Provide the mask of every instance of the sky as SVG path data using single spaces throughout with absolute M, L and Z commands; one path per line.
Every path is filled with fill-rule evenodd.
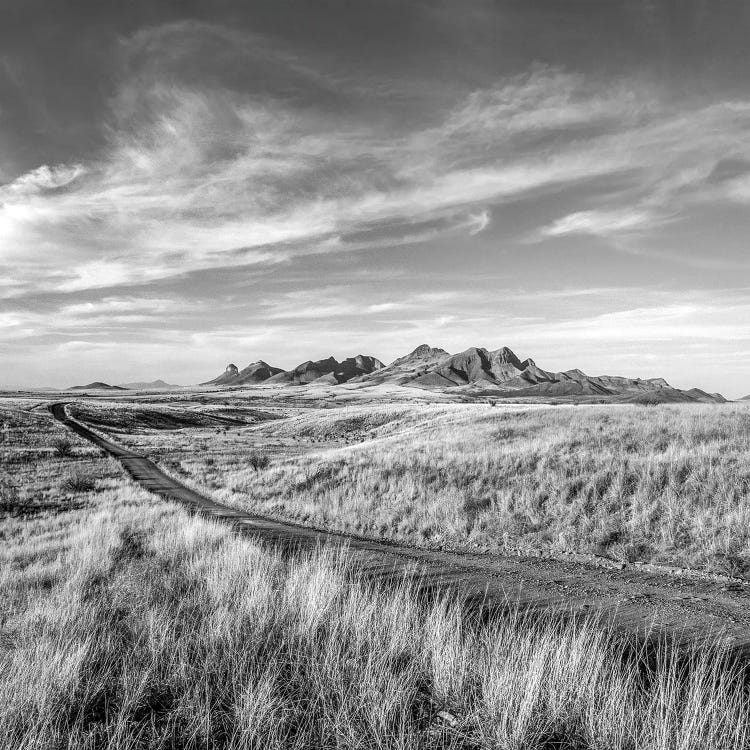
M 425 342 L 457 353 L 471 346 L 509 347 L 548 370 L 583 369 L 586 373 L 665 378 L 678 388 L 698 387 L 736 397 L 750 393 L 750 3 L 739 0 L 315 0 L 180 0 L 0 0 L 0 387 L 65 386 L 97 380 L 115 383 L 159 378 L 182 385 L 214 378 L 230 361 L 241 367 L 260 358 L 285 369 L 305 360 L 371 354 L 387 362 Z

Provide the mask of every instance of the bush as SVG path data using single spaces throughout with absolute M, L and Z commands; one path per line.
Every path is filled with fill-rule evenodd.
M 257 451 L 249 454 L 248 460 L 253 469 L 257 472 L 268 467 L 270 464 L 270 459 L 268 455 Z
M 95 483 L 94 479 L 80 472 L 73 472 L 65 477 L 61 483 L 61 491 L 72 494 L 78 494 L 92 491 L 95 487 Z
M 73 452 L 73 446 L 71 441 L 67 437 L 57 438 L 53 444 L 54 452 L 57 457 L 63 458 L 72 456 Z
M 8 480 L 0 477 L 0 512 L 11 512 L 17 507 L 19 499 L 19 494 L 17 488 Z

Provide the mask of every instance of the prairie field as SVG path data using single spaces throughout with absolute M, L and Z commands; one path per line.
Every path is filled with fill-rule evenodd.
M 750 404 L 642 406 L 490 406 L 486 404 L 370 404 L 298 409 L 276 406 L 263 412 L 242 408 L 241 399 L 235 399 L 232 412 L 245 422 L 217 428 L 157 429 L 133 408 L 128 422 L 114 407 L 87 405 L 73 407 L 74 412 L 151 457 L 179 477 L 229 505 L 325 527 L 424 546 L 481 549 L 502 552 L 571 552 L 602 555 L 618 560 L 664 563 L 743 577 L 750 573 Z
M 72 437 L 68 446 L 60 442 L 65 436 L 44 411 L 27 412 L 2 409 L 6 428 L 2 445 L 3 504 L 0 508 L 0 733 L 4 748 L 310 748 L 590 748 L 682 750 L 746 748 L 750 737 L 750 696 L 744 666 L 712 647 L 681 655 L 664 644 L 648 649 L 593 618 L 573 621 L 512 611 L 482 621 L 466 615 L 451 597 L 423 598 L 409 577 L 386 587 L 361 579 L 345 550 L 287 556 L 149 495 L 124 479 L 116 464 Z M 279 457 L 257 473 L 279 471 Z

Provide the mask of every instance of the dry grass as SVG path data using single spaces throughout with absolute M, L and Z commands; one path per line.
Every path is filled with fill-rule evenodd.
M 139 435 L 134 441 L 171 469 L 224 502 L 244 508 L 337 529 L 431 546 L 452 546 L 500 550 L 597 553 L 628 561 L 662 562 L 741 576 L 750 574 L 750 409 L 749 405 L 636 407 L 594 406 L 544 408 L 498 408 L 463 406 L 364 407 L 312 410 L 267 425 L 231 433 L 182 432 L 165 441 L 160 434 Z M 257 472 L 250 460 L 260 445 L 272 457 L 270 466 Z
M 41 515 L 84 506 L 88 499 L 83 495 L 98 487 L 105 489 L 120 480 L 121 473 L 116 463 L 102 459 L 100 452 L 84 440 L 70 433 L 49 414 L 44 404 L 22 399 L 12 400 L 6 398 L 0 406 L 0 522 L 5 516 L 26 517 Z
M 407 581 L 387 590 L 368 586 L 348 567 L 347 558 L 324 552 L 290 561 L 232 535 L 228 530 L 161 503 L 149 504 L 141 493 L 123 488 L 102 499 L 103 510 L 67 523 L 68 545 L 44 562 L 39 561 L 34 575 L 6 557 L 0 588 L 6 601 L 16 601 L 10 646 L 3 657 L 0 687 L 0 732 L 6 749 L 173 747 L 198 748 L 422 747 L 581 748 L 745 748 L 750 727 L 746 692 L 738 669 L 709 651 L 681 664 L 667 650 L 655 655 L 650 667 L 620 639 L 590 623 L 573 625 L 551 620 L 533 622 L 516 614 L 485 626 L 465 622 L 452 601 L 420 602 Z M 17 539 L 10 547 L 20 555 L 29 553 L 24 539 Z M 60 519 L 52 523 L 54 537 L 60 529 Z M 37 542 L 37 556 L 47 546 Z
M 133 750 L 144 748 L 504 748 L 511 750 L 560 747 L 635 750 L 733 750 L 749 746 L 750 708 L 743 670 L 718 652 L 707 650 L 679 660 L 666 646 L 651 655 L 592 621 L 571 623 L 550 619 L 534 620 L 512 613 L 486 624 L 465 620 L 455 601 L 421 599 L 407 579 L 383 589 L 363 581 L 344 555 L 325 551 L 289 560 L 231 533 L 228 528 L 191 517 L 119 480 L 111 463 L 99 457 L 78 458 L 101 476 L 84 509 L 73 505 L 26 517 L 7 515 L 0 519 L 0 735 L 7 750 L 102 748 Z M 47 492 L 61 466 L 51 449 L 56 430 L 40 428 L 32 442 L 38 458 L 21 491 Z M 35 421 L 16 434 L 29 438 Z

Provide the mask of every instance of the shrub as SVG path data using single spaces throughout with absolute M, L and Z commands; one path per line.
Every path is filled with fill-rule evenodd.
M 249 454 L 248 460 L 253 469 L 257 472 L 268 467 L 270 464 L 270 460 L 269 456 L 263 453 L 255 451 Z
M 10 512 L 17 507 L 19 499 L 19 494 L 17 488 L 8 480 L 0 477 L 0 512 Z
M 61 483 L 61 491 L 72 494 L 78 494 L 92 491 L 95 487 L 95 482 L 93 478 L 80 472 L 76 471 L 66 476 Z
M 71 441 L 65 436 L 54 441 L 53 446 L 54 452 L 57 457 L 63 458 L 72 456 L 73 452 L 73 446 Z

